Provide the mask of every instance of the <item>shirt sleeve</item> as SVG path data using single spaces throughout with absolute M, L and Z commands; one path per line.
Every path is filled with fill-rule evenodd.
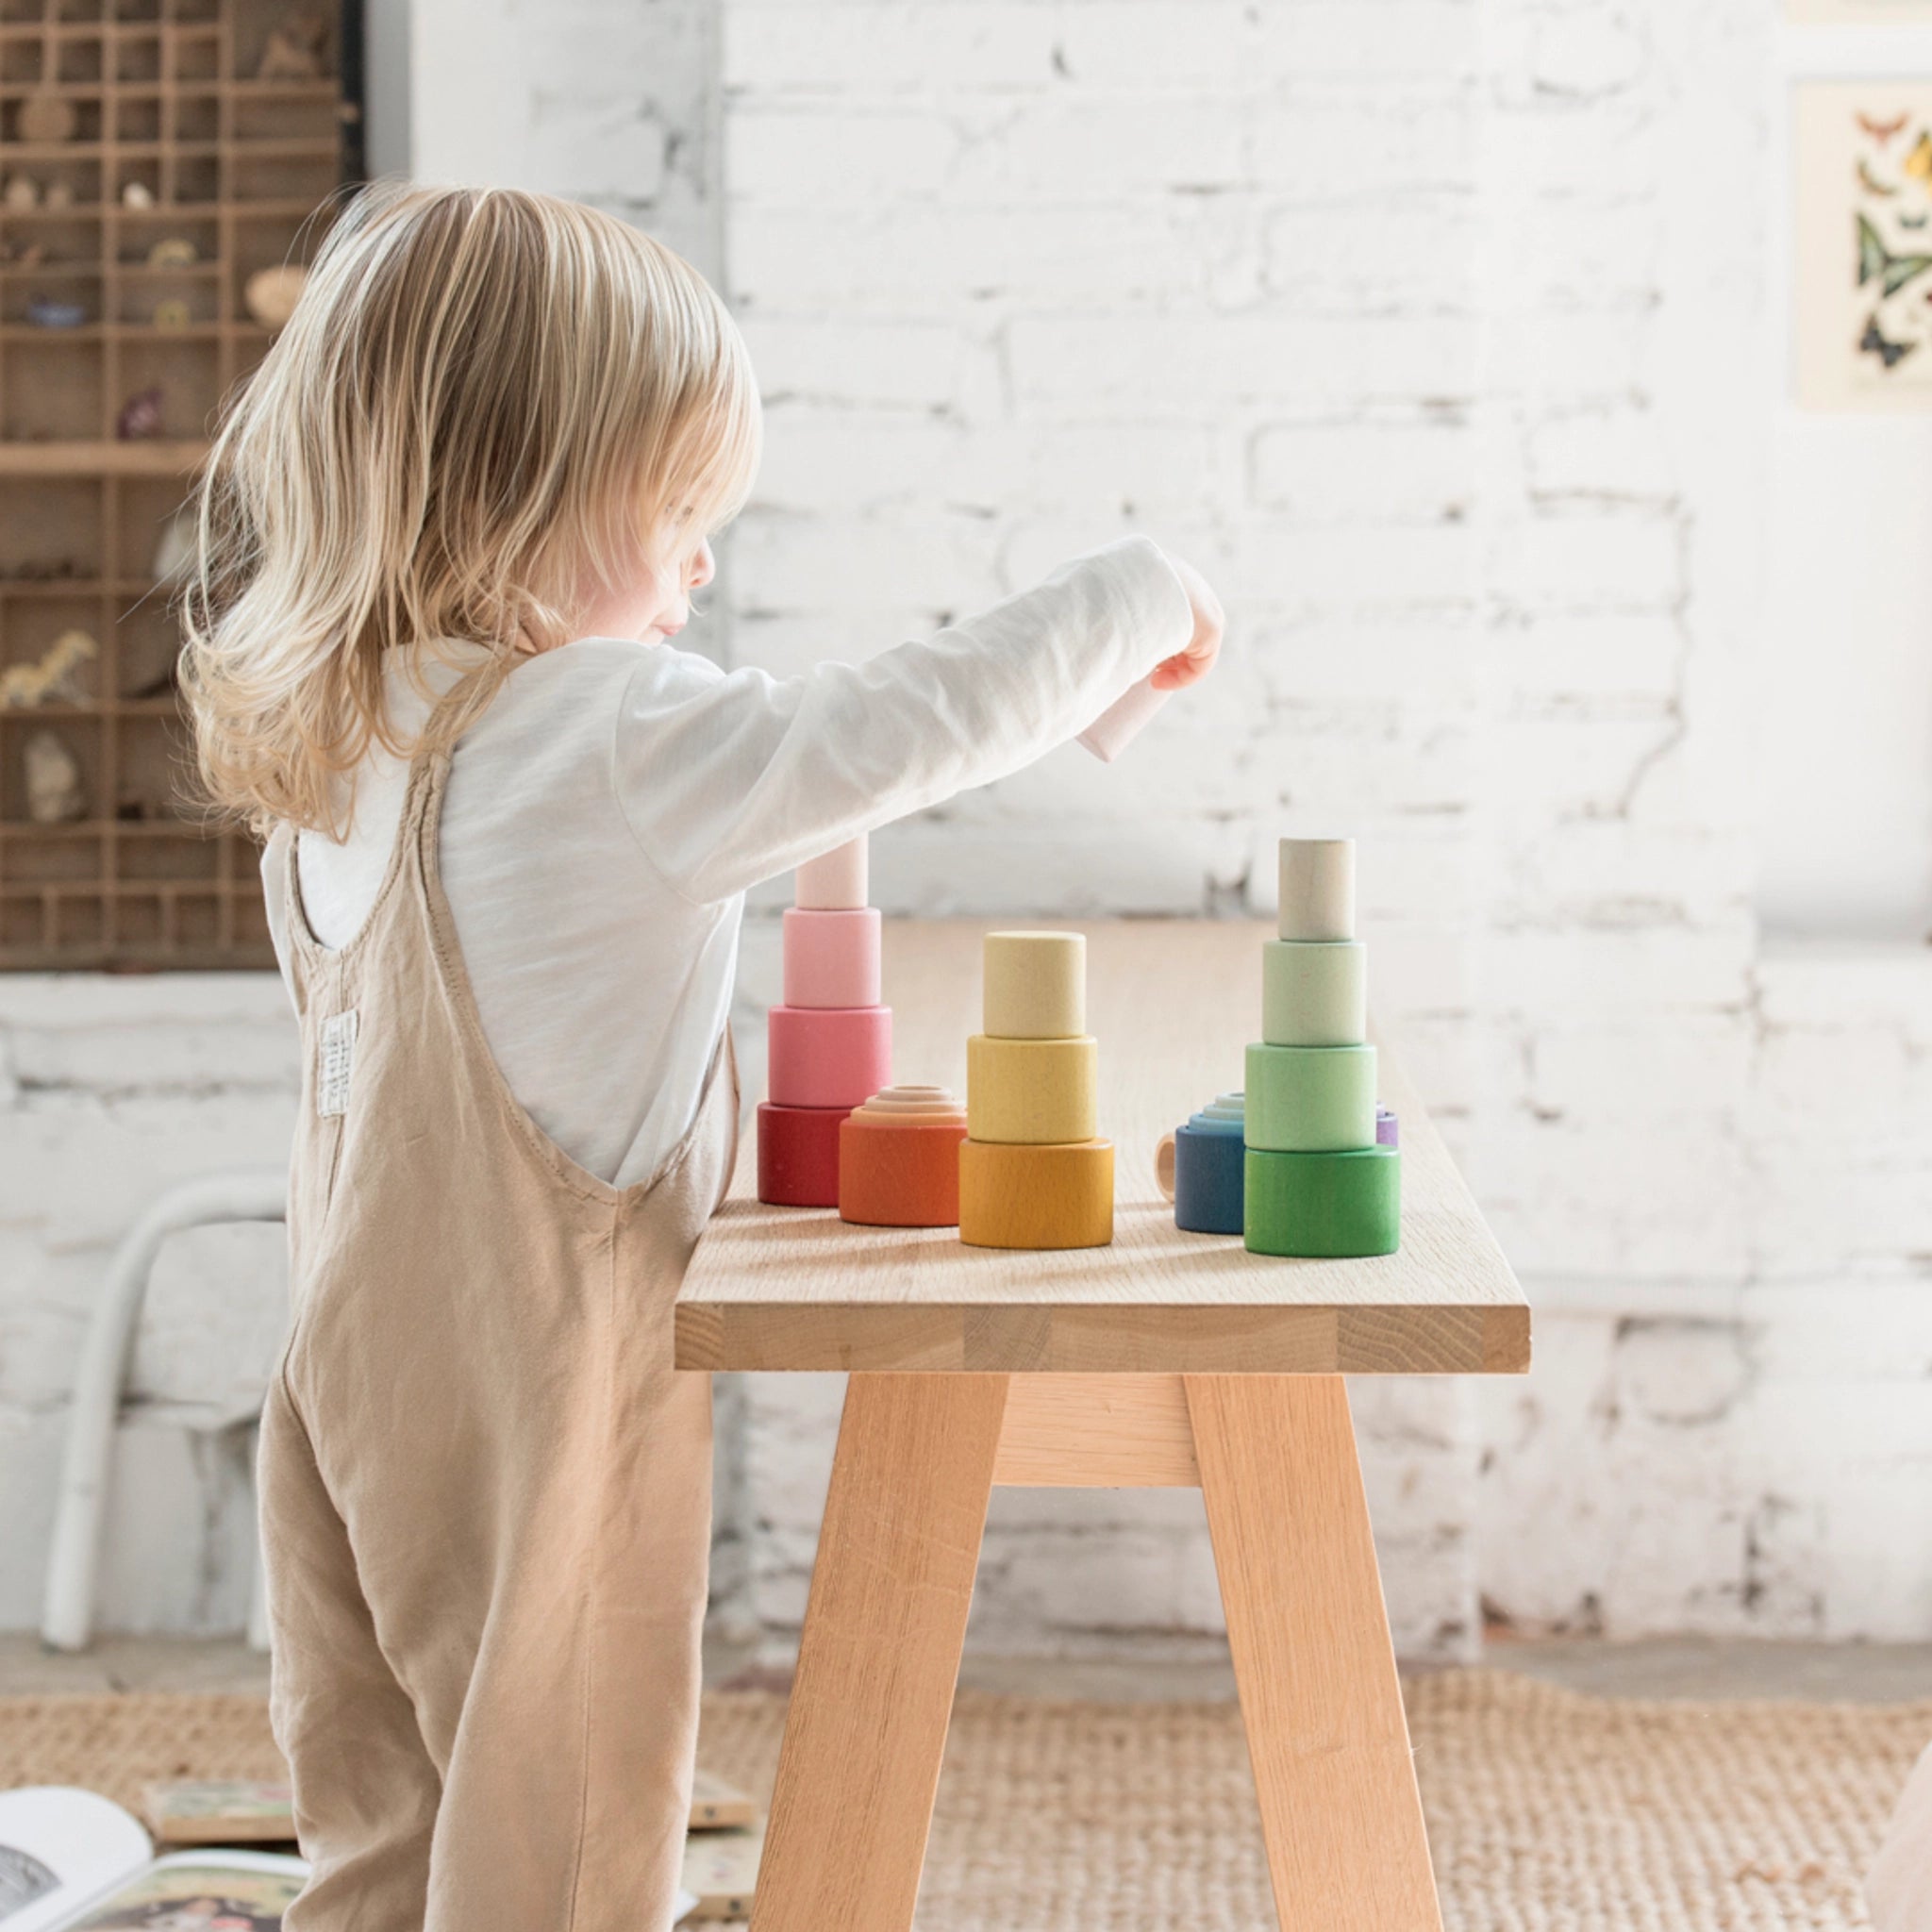
M 755 669 L 710 673 L 701 683 L 665 677 L 647 659 L 628 680 L 614 728 L 612 778 L 618 800 L 644 857 L 674 889 L 700 903 L 724 899 L 868 830 L 1015 772 L 1078 733 L 1138 679 L 1185 647 L 1192 632 L 1191 606 L 1177 575 L 1153 541 L 1135 536 L 1065 565 L 1039 586 L 923 641 L 902 644 L 858 665 L 829 662 L 786 681 Z

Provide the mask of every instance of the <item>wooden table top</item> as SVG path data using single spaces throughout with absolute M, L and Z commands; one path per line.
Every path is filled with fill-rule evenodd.
M 1399 1112 L 1403 1156 L 1403 1245 L 1397 1256 L 1348 1260 L 1296 1260 L 1249 1255 L 1239 1239 L 1179 1232 L 1155 1181 L 1158 1139 L 1243 1077 L 1244 1043 L 1259 1037 L 1261 944 L 1274 928 L 1254 922 L 1108 921 L 1088 924 L 1089 1028 L 1100 1041 L 1100 1131 L 1116 1141 L 1116 1236 L 1107 1249 L 1020 1253 L 965 1247 L 953 1230 L 873 1229 L 844 1224 L 834 1211 L 768 1208 L 756 1201 L 755 1140 L 747 1132 L 730 1196 L 701 1240 L 675 1308 L 676 1362 L 687 1369 L 1157 1373 L 1522 1373 L 1529 1363 L 1529 1311 L 1510 1268 L 1392 1054 L 1381 1050 L 1380 1100 Z M 1030 922 L 886 922 L 884 998 L 894 1008 L 894 1075 L 903 1082 L 943 1082 L 963 1097 L 965 1039 L 979 1028 L 981 935 Z

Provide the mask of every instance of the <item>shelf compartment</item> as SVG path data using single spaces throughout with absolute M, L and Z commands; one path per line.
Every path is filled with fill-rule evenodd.
M 73 815 L 77 822 L 99 818 L 106 782 L 102 751 L 103 720 L 89 716 L 45 717 L 31 708 L 0 708 L 0 760 L 4 760 L 4 771 L 0 771 L 0 816 L 10 828 L 39 833 L 51 828 L 34 818 L 29 803 L 27 770 L 29 742 L 44 734 L 52 737 L 78 765 L 78 811 Z
M 103 633 L 111 627 L 103 621 L 112 607 L 99 596 L 77 591 L 61 597 L 30 597 L 10 608 L 7 586 L 0 583 L 0 618 L 4 618 L 4 630 L 0 630 L 0 670 L 43 665 L 63 635 L 78 630 L 93 640 L 94 655 L 73 661 L 63 669 L 54 689 L 62 694 L 54 702 L 7 708 L 7 717 L 87 715 L 87 708 L 97 706 L 104 691 L 105 658 L 109 645 Z
M 31 451 L 98 438 L 105 424 L 102 360 L 96 349 L 85 342 L 66 341 L 55 332 L 42 331 L 29 340 L 9 341 L 0 365 L 0 434 Z M 17 446 L 0 443 L 0 475 L 5 473 Z
M 27 481 L 17 476 L 0 480 L 0 575 L 24 575 L 45 581 L 64 576 L 99 577 L 104 562 L 100 490 L 98 484 L 80 477 L 42 477 Z

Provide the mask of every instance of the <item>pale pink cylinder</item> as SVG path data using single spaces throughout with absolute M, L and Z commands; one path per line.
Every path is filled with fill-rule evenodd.
M 862 834 L 848 842 L 804 863 L 796 869 L 794 886 L 796 907 L 811 909 L 854 909 L 865 907 L 869 896 L 869 845 L 867 836 Z
M 783 913 L 783 1002 L 788 1007 L 805 1008 L 855 1008 L 877 1006 L 881 989 L 881 915 L 875 908 L 828 910 L 791 908 Z
M 891 1084 L 891 1008 L 877 1005 L 853 1008 L 808 1008 L 783 1005 L 771 1008 L 768 1016 L 768 1086 L 770 1101 L 778 1106 L 854 1108 Z

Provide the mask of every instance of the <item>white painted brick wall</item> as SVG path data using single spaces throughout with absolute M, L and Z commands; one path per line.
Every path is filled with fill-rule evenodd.
M 1901 1531 L 1932 1507 L 1924 1395 L 1932 1368 L 1932 961 L 1920 952 L 1767 951 L 1755 927 L 1750 771 L 1767 434 L 1782 326 L 1763 278 L 1771 19 L 1757 0 L 751 0 L 692 5 L 489 0 L 493 38 L 443 0 L 423 0 L 453 59 L 418 62 L 432 172 L 541 180 L 641 218 L 722 274 L 751 338 L 769 405 L 769 458 L 708 647 L 783 672 L 873 650 L 1023 585 L 1072 551 L 1145 527 L 1211 574 L 1233 619 L 1226 660 L 1207 691 L 1170 706 L 1115 772 L 1071 751 L 878 841 L 876 896 L 906 912 L 1194 913 L 1267 908 L 1278 833 L 1325 824 L 1357 832 L 1379 1008 L 1540 1305 L 1537 1368 L 1524 1382 L 1356 1390 L 1393 1618 L 1411 1653 L 1462 1653 L 1477 1609 L 1510 1626 L 1897 1637 L 1932 1635 L 1932 1554 Z M 280 1144 L 293 1084 L 275 991 L 221 982 L 0 983 L 0 1624 L 31 1621 L 65 1378 L 108 1243 L 166 1176 Z M 973 1641 L 1007 1649 L 1191 1651 L 1216 1643 L 1219 1605 L 1194 1497 L 1002 1495 L 994 1509 Z M 748 1377 L 721 1385 L 719 1618 L 784 1647 L 800 1618 L 841 1395 L 838 1377 Z M 232 1625 L 243 1601 L 238 1446 L 144 1410 L 129 1432 L 111 1614 L 134 1625 Z M 739 1038 L 753 1088 L 776 959 L 770 891 L 747 929 Z

